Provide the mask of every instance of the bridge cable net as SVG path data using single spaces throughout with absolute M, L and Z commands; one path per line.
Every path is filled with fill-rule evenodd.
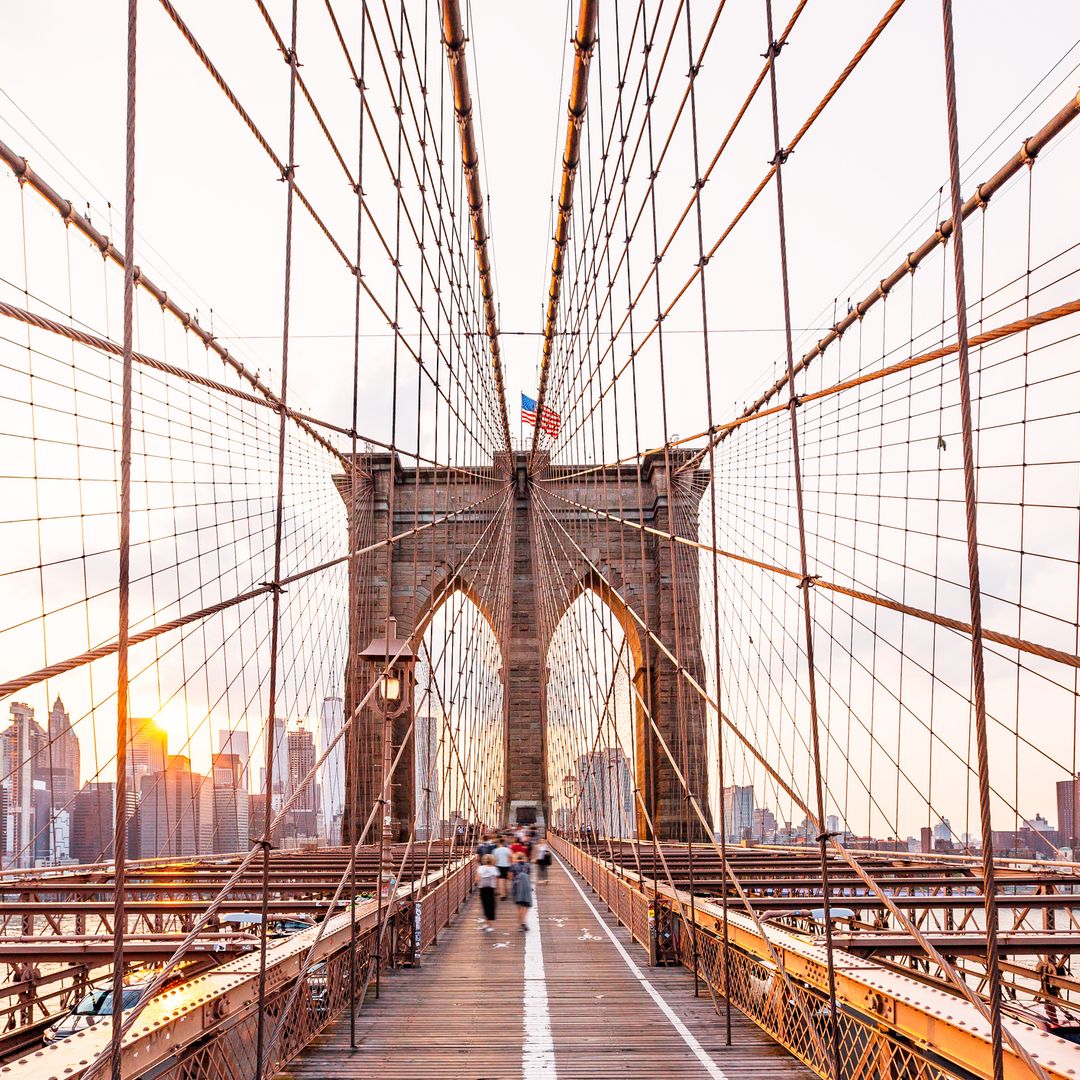
M 1041 1037 L 1048 1012 L 1073 1002 L 1077 707 L 1080 648 L 1076 216 L 1069 213 L 1079 107 L 1070 48 L 973 150 L 955 101 L 971 27 L 898 0 L 843 17 L 816 3 L 579 5 L 571 46 L 567 128 L 559 145 L 553 261 L 541 340 L 536 431 L 528 452 L 512 451 L 466 26 L 457 4 L 250 4 L 222 23 L 193 5 L 129 0 L 124 187 L 105 197 L 16 116 L 0 138 L 0 325 L 5 419 L 3 692 L 11 710 L 2 763 L 4 893 L 4 1055 L 14 1062 L 77 1003 L 111 992 L 133 1006 L 46 1053 L 55 1074 L 99 1077 L 136 1061 L 164 1076 L 272 1076 L 340 1013 L 350 1024 L 388 966 L 413 963 L 471 888 L 474 843 L 490 826 L 544 818 L 559 852 L 585 875 L 658 962 L 682 962 L 730 1025 L 734 1005 L 823 1077 L 1067 1075 L 1076 1050 Z M 907 74 L 915 33 L 942 95 L 916 135 L 851 162 L 852 103 Z M 236 135 L 208 171 L 143 149 L 199 108 Z M 152 225 L 178 213 L 209 224 L 182 262 L 214 304 L 151 246 Z M 931 162 L 928 201 L 882 208 L 883 170 L 916 157 Z M 851 280 L 822 283 L 815 256 L 839 245 Z M 177 82 L 165 98 L 146 40 L 166 49 Z M 1062 785 L 1057 830 L 1036 813 L 1051 782 Z M 776 332 L 765 340 L 726 334 L 750 313 Z M 232 331 L 270 312 L 271 340 Z M 541 646 L 539 659 L 514 641 L 524 617 Z M 903 97 L 881 107 L 901 127 Z
M 905 1076 L 1056 1074 L 1032 1027 L 1077 991 L 1047 916 L 999 894 L 1000 880 L 1024 880 L 1019 893 L 1073 893 L 1078 650 L 1077 238 L 1066 195 L 1078 101 L 1070 49 L 974 149 L 957 120 L 954 59 L 965 47 L 947 3 L 927 16 L 893 2 L 840 21 L 812 5 L 764 2 L 753 16 L 707 5 L 580 6 L 574 73 L 589 79 L 587 110 L 577 82 L 571 87 L 537 406 L 558 416 L 559 434 L 536 428 L 530 463 L 547 663 L 547 775 L 553 816 L 573 859 L 640 939 L 690 968 L 721 1008 L 739 1007 L 823 1076 L 877 1076 L 884 1060 Z M 847 153 L 854 99 L 887 81 L 913 25 L 934 48 L 941 109 L 924 120 L 933 138 L 874 149 L 875 165 L 858 166 Z M 938 188 L 894 235 L 844 211 L 906 155 L 933 153 Z M 924 1049 L 943 1000 L 979 1032 L 978 1046 Z M 863 266 L 848 283 L 820 281 L 814 253 L 839 243 Z M 818 949 L 810 978 L 790 973 L 791 932 L 810 934 Z M 725 327 L 746 325 L 776 327 L 775 357 Z M 891 985 L 849 977 L 866 956 L 904 980 Z M 1056 782 L 1062 823 L 1056 830 L 1037 811 Z M 900 1023 L 892 994 L 923 1013 Z M 962 908 L 926 896 L 963 893 Z
M 437 6 L 251 5 L 226 28 L 199 10 L 165 1 L 129 5 L 126 188 L 107 200 L 56 161 L 39 132 L 5 120 L 2 145 L 3 255 L 4 559 L 3 691 L 12 717 L 4 736 L 3 888 L 23 899 L 3 916 L 5 1054 L 14 1060 L 76 1006 L 111 991 L 125 1008 L 47 1052 L 71 1076 L 118 1076 L 126 1059 L 156 1064 L 162 1075 L 271 1076 L 332 1018 L 362 1002 L 385 966 L 411 962 L 472 885 L 470 856 L 479 829 L 498 823 L 504 797 L 505 724 L 499 643 L 507 618 L 507 416 L 483 227 L 476 224 L 476 183 L 459 162 L 475 138 L 454 96 L 469 52 L 461 41 L 449 62 Z M 236 142 L 185 199 L 193 221 L 225 204 L 244 207 L 203 239 L 198 264 L 213 256 L 213 306 L 144 238 L 139 210 L 173 187 L 143 146 L 184 108 L 155 94 L 155 69 L 139 53 L 144 40 L 164 49 L 190 99 L 232 126 Z M 270 346 L 233 331 L 227 317 L 278 325 Z M 201 1013 L 207 985 L 215 1003 L 212 1035 L 182 1029 Z M 341 347 L 313 344 L 312 330 L 350 325 Z M 333 64 L 304 65 L 304 46 Z M 236 81 L 238 40 L 250 61 Z

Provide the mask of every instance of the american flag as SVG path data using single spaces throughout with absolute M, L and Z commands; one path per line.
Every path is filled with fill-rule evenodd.
M 545 406 L 542 411 L 540 425 L 541 430 L 554 438 L 558 436 L 561 423 L 560 415 Z M 537 400 L 522 393 L 521 398 L 522 407 L 521 418 L 524 423 L 535 426 L 537 418 Z

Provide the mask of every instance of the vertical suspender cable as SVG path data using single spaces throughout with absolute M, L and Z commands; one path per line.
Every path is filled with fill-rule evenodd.
M 353 525 L 357 517 L 357 437 L 359 374 L 363 199 L 363 162 L 364 158 L 366 46 L 367 29 L 366 0 L 361 1 L 360 62 L 356 83 L 359 96 L 359 122 L 356 193 L 357 213 L 356 257 L 355 263 L 353 387 L 352 393 L 349 501 L 347 512 L 351 551 L 356 552 L 360 546 L 358 535 L 353 535 Z M 350 836 L 353 846 L 350 868 L 350 1048 L 356 1050 L 357 974 L 356 867 L 358 855 L 355 837 Z M 350 603 L 349 624 L 352 632 L 360 632 L 362 621 L 360 615 L 360 560 L 354 554 L 349 572 Z M 354 731 L 346 749 L 353 775 L 357 776 L 360 758 L 358 733 Z M 355 688 L 357 677 L 355 656 L 356 650 L 354 646 L 350 650 L 351 682 Z
M 953 243 L 964 489 L 971 626 L 972 674 L 982 846 L 982 863 L 993 1076 L 997 1080 L 1003 1077 L 1003 1062 L 1000 960 L 997 939 L 998 925 L 989 782 L 985 675 L 982 630 L 980 572 L 977 531 L 977 502 L 973 442 L 966 292 L 963 238 L 963 202 L 961 191 L 952 6 L 951 0 L 942 0 L 944 63 L 950 175 L 949 181 L 954 230 Z
M 730 948 L 728 914 L 727 822 L 724 806 L 724 726 L 719 716 L 721 701 L 721 663 L 720 648 L 718 563 L 716 529 L 717 523 L 715 447 L 710 439 L 708 451 L 708 462 L 710 501 L 710 537 L 713 550 L 711 560 L 714 662 L 716 683 L 717 717 L 717 781 L 719 788 L 719 809 L 722 923 L 721 957 L 722 983 L 725 1005 L 725 1043 L 730 1046 L 732 1041 L 730 982 Z M 696 83 L 699 67 L 695 60 L 691 14 L 692 6 L 688 4 L 686 14 L 689 94 L 693 156 L 697 240 L 700 269 L 699 279 L 701 304 L 703 361 L 707 417 L 710 428 L 713 424 L 713 407 L 706 276 L 706 260 L 703 235 L 702 190 L 705 181 L 701 178 Z
M 121 1080 L 122 1071 L 121 1050 L 123 1014 L 120 1007 L 123 991 L 123 944 L 125 925 L 125 874 L 127 813 L 126 752 L 128 733 L 128 689 L 130 546 L 132 427 L 133 319 L 135 277 L 134 248 L 136 61 L 137 31 L 137 0 L 128 0 L 126 146 L 123 323 L 122 420 L 119 537 L 117 727 L 114 845 L 114 936 L 112 993 L 114 1002 L 111 1037 L 111 1077 Z
M 587 87 L 592 54 L 596 39 L 596 25 L 599 6 L 598 0 L 581 0 L 577 30 L 574 40 L 575 58 L 569 101 L 563 168 L 556 219 L 550 288 L 547 304 L 532 451 L 533 455 L 538 450 L 542 427 L 541 420 L 545 400 L 556 326 L 577 171 L 580 158 L 580 141 L 581 129 L 587 106 Z
M 294 196 L 297 60 L 297 20 L 298 0 L 292 0 L 290 47 L 286 58 L 290 69 L 288 154 L 282 178 L 287 186 L 283 302 L 282 365 L 280 384 L 276 507 L 268 705 L 265 754 L 266 768 L 263 834 L 258 842 L 262 848 L 262 891 L 255 1080 L 262 1080 L 265 1028 L 267 939 L 269 915 L 270 854 L 272 843 L 274 756 L 277 725 L 276 720 L 278 684 L 278 652 L 280 632 L 281 562 L 282 557 L 285 445 L 287 403 L 292 244 Z
M 775 181 L 777 200 L 779 251 L 783 300 L 793 475 L 800 559 L 802 603 L 807 667 L 807 687 L 810 715 L 811 745 L 822 884 L 822 898 L 827 964 L 830 1074 L 838 1080 L 840 1076 L 839 1042 L 828 857 L 828 842 L 822 773 L 810 590 L 797 414 L 798 400 L 795 383 L 783 189 L 783 166 L 789 152 L 780 144 L 776 72 L 776 60 L 780 47 L 773 37 L 772 0 L 765 0 L 773 130 Z

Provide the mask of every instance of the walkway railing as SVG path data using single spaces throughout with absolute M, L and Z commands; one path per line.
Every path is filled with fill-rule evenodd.
M 829 1019 L 825 949 L 813 937 L 769 926 L 769 942 L 788 974 L 785 981 L 769 957 L 770 950 L 749 916 L 729 910 L 727 924 L 729 948 L 723 949 L 723 913 L 720 905 L 695 897 L 696 944 L 689 922 L 690 895 L 597 857 L 564 839 L 549 833 L 552 849 L 580 874 L 639 943 L 649 951 L 652 963 L 679 963 L 691 970 L 696 969 L 718 1003 L 729 996 L 731 1004 L 822 1077 L 833 1076 L 826 1053 Z M 992 1076 L 989 1027 L 975 1009 L 957 997 L 860 956 L 833 950 L 837 981 L 837 1020 L 840 1052 L 839 1075 L 848 1080 L 969 1080 Z M 1080 1047 L 1006 1017 L 1006 1022 L 1051 1078 L 1080 1076 Z M 1032 1073 L 1005 1045 L 1005 1076 L 1018 1079 Z
M 123 1043 L 124 1075 L 153 1075 L 156 1080 L 249 1080 L 255 1074 L 259 957 L 256 949 L 158 996 L 146 1009 Z M 267 968 L 268 990 L 264 1019 L 270 1051 L 264 1075 L 272 1077 L 351 1004 L 353 981 L 350 950 L 353 939 L 349 911 L 329 916 L 311 964 L 302 975 L 304 964 L 319 928 L 295 934 L 268 950 Z M 475 859 L 471 856 L 400 888 L 387 921 L 381 950 L 382 968 L 413 965 L 456 913 L 474 885 Z M 34 1068 L 32 1075 L 71 1078 L 89 1077 L 88 1067 L 109 1039 L 109 1025 L 103 1024 L 42 1050 L 16 1064 Z M 379 924 L 379 902 L 374 898 L 356 906 L 355 967 L 358 1008 L 363 1006 L 363 990 L 373 979 Z M 269 1035 L 280 1031 L 271 1045 Z

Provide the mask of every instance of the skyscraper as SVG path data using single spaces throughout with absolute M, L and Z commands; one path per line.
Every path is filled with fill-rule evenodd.
M 302 783 L 313 768 L 316 758 L 313 734 L 301 726 L 288 732 L 288 791 L 290 795 L 300 790 Z M 312 779 L 302 791 L 298 800 L 294 805 L 295 810 L 316 810 L 315 793 L 315 786 Z
M 415 717 L 414 748 L 416 806 L 416 838 L 426 840 L 437 836 L 439 778 L 436 765 L 437 743 L 440 726 L 439 719 L 428 710 Z
M 277 810 L 283 804 L 287 789 L 289 772 L 286 722 L 284 718 L 275 717 L 272 724 L 274 742 L 273 753 L 273 774 L 272 809 Z M 267 725 L 264 729 L 258 752 L 259 762 L 265 762 Z M 260 767 L 260 777 L 259 790 L 264 793 L 267 789 L 267 775 L 264 763 Z
M 606 747 L 581 756 L 578 760 L 579 777 L 582 788 L 580 815 L 581 823 L 613 837 L 636 837 L 636 819 L 631 777 L 628 762 L 621 748 Z
M 341 825 L 345 801 L 345 761 L 344 756 L 346 739 L 341 738 L 324 762 L 320 772 L 320 788 L 322 813 L 329 843 L 341 843 Z M 329 696 L 324 699 L 320 711 L 319 752 L 323 753 L 333 740 L 340 732 L 344 723 L 344 710 L 342 697 Z
M 81 755 L 79 742 L 61 699 L 58 695 L 49 714 L 48 727 L 49 749 L 45 756 L 44 767 L 47 771 L 46 782 L 51 791 L 52 812 L 57 813 L 67 808 L 79 788 Z
M 729 785 L 723 789 L 724 824 L 727 841 L 740 841 L 746 836 L 750 836 L 754 819 L 754 790 L 752 786 Z
M 241 783 L 246 791 L 250 784 L 250 767 L 251 769 L 249 735 L 247 730 L 223 728 L 218 730 L 218 753 L 235 755 L 239 760 L 241 771 Z
M 191 771 L 189 758 L 176 754 L 171 757 L 163 773 L 143 775 L 139 781 L 139 800 L 135 818 L 138 824 L 140 857 L 191 857 L 199 854 L 200 819 L 206 812 L 206 798 L 203 788 L 204 777 Z
M 130 717 L 128 723 L 128 738 L 126 764 L 129 781 L 134 777 L 138 789 L 138 778 L 151 774 L 164 772 L 167 766 L 168 748 L 167 732 L 156 724 L 152 718 L 142 718 Z
M 215 854 L 248 851 L 250 837 L 249 802 L 247 789 L 243 781 L 244 766 L 238 754 L 220 753 L 213 756 L 211 776 L 213 791 L 213 815 L 211 849 Z
M 1072 849 L 1077 848 L 1077 826 L 1080 815 L 1077 803 L 1080 790 L 1074 778 L 1057 782 L 1056 787 L 1058 819 L 1058 828 L 1064 845 Z
M 47 828 L 47 820 L 37 825 L 34 783 L 47 743 L 47 734 L 34 719 L 34 709 L 25 703 L 13 702 L 10 706 L 11 723 L 0 736 L 3 762 L 3 785 L 6 795 L 4 838 L 5 842 L 4 861 L 7 865 L 23 867 L 32 865 L 34 858 L 35 834 L 42 828 Z
M 75 796 L 71 810 L 70 831 L 70 855 L 77 863 L 90 863 L 111 859 L 113 855 L 115 808 L 115 784 L 111 782 L 92 782 L 85 785 Z

